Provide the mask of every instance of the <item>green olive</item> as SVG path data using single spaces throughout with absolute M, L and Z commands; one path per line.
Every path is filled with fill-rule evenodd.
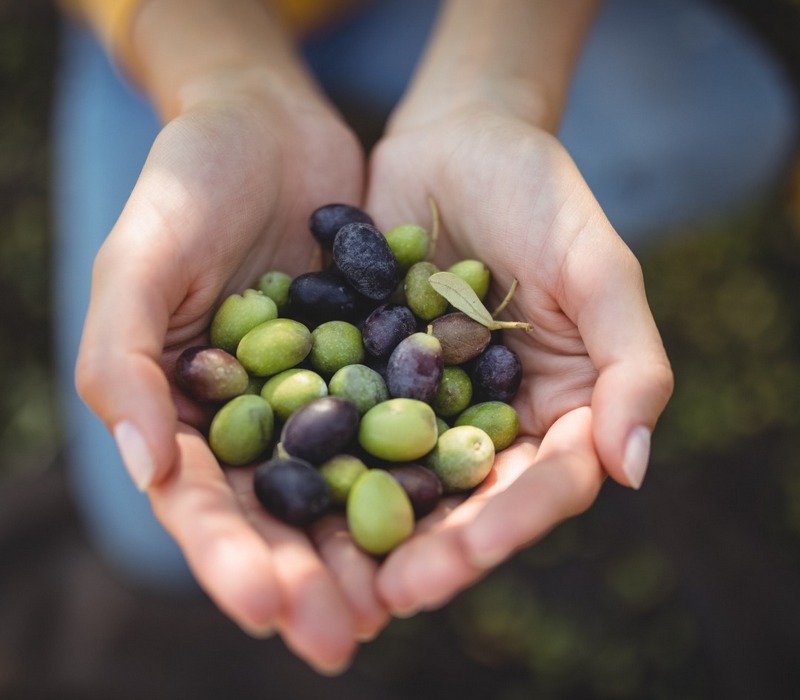
M 440 270 L 433 262 L 423 261 L 411 266 L 404 278 L 404 287 L 406 303 L 416 316 L 425 321 L 429 321 L 445 313 L 448 307 L 448 301 L 433 289 L 429 281 L 429 277 Z
M 367 467 L 362 460 L 352 455 L 346 454 L 338 454 L 319 465 L 318 469 L 328 484 L 332 502 L 339 505 L 345 505 L 350 491 L 356 480 L 367 471 Z
M 400 269 L 403 274 L 414 264 L 425 260 L 428 254 L 430 243 L 430 234 L 423 227 L 413 224 L 403 224 L 395 227 L 385 232 L 385 237 L 397 260 Z
M 470 259 L 466 259 L 458 262 L 449 267 L 448 271 L 462 278 L 475 292 L 479 299 L 484 300 L 488 294 L 491 277 L 489 269 L 484 263 L 478 260 Z
M 304 360 L 311 350 L 312 342 L 311 332 L 300 322 L 285 318 L 277 318 L 262 323 L 251 330 L 240 340 L 236 353 L 237 358 L 250 374 L 258 376 L 270 376 L 295 366 Z
M 269 403 L 259 396 L 246 394 L 237 397 L 223 405 L 215 415 L 209 428 L 209 444 L 216 457 L 225 464 L 239 466 L 247 464 L 257 459 L 268 447 L 272 439 L 274 426 L 274 415 Z
M 384 379 L 378 372 L 362 364 L 352 364 L 341 368 L 332 376 L 329 382 L 329 394 L 348 399 L 355 404 L 360 414 L 363 414 L 376 405 L 390 398 Z
M 429 405 L 419 400 L 404 398 L 395 398 L 378 404 L 363 415 L 359 428 L 359 442 L 367 452 L 378 458 L 394 462 L 406 462 L 413 461 L 427 454 L 436 444 L 438 433 L 435 413 Z
M 471 405 L 459 415 L 455 422 L 455 426 L 468 425 L 475 426 L 485 431 L 491 438 L 497 452 L 511 445 L 518 435 L 520 424 L 519 417 L 515 409 L 509 404 L 498 401 L 488 401 Z
M 472 397 L 472 384 L 467 372 L 459 366 L 446 366 L 443 370 L 443 375 L 431 405 L 438 416 L 449 417 L 459 414 L 469 405 Z
M 323 378 L 315 372 L 306 369 L 292 368 L 279 373 L 269 378 L 264 384 L 260 395 L 269 402 L 277 416 L 283 421 L 287 420 L 292 413 L 314 400 L 328 394 L 328 388 Z
M 379 556 L 387 553 L 403 542 L 413 533 L 415 521 L 412 503 L 401 485 L 389 472 L 378 469 L 371 469 L 359 476 L 353 485 L 348 495 L 346 509 L 348 526 L 354 541 L 367 552 Z
M 263 274 L 258 280 L 256 288 L 274 301 L 279 312 L 283 311 L 287 307 L 289 288 L 292 281 L 292 277 L 285 273 L 280 271 L 270 271 Z
M 361 333 L 356 326 L 348 322 L 340 320 L 333 320 L 321 324 L 312 331 L 312 346 L 309 359 L 313 367 L 318 371 L 327 375 L 331 375 L 344 366 L 359 363 L 364 359 L 364 349 Z
M 474 426 L 464 425 L 452 428 L 439 436 L 437 443 L 427 458 L 426 465 L 441 479 L 445 492 L 457 492 L 471 489 L 481 483 L 492 469 L 495 453 L 494 445 L 488 434 Z
M 245 334 L 263 322 L 277 318 L 278 310 L 274 301 L 256 289 L 246 289 L 242 295 L 236 294 L 231 295 L 224 300 L 212 318 L 210 329 L 210 341 L 213 346 L 223 349 L 230 353 L 235 354 L 240 341 Z

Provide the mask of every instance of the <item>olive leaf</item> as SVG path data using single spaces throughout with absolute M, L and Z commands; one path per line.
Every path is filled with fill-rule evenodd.
M 494 321 L 490 313 L 467 282 L 453 273 L 444 271 L 432 274 L 429 278 L 429 282 L 432 288 L 443 297 L 454 307 L 482 325 L 489 327 Z
M 429 278 L 429 282 L 432 288 L 443 297 L 454 307 L 474 320 L 492 330 L 497 330 L 503 328 L 522 328 L 529 331 L 533 328 L 529 324 L 522 322 L 505 322 L 496 320 L 484 305 L 470 286 L 466 281 L 453 273 L 444 271 L 432 274 Z

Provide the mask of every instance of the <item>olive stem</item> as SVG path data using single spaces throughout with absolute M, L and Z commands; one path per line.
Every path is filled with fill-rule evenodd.
M 489 326 L 490 330 L 511 329 L 523 329 L 527 332 L 532 332 L 533 328 L 532 324 L 525 322 L 501 321 L 495 321 Z
M 492 317 L 496 317 L 506 308 L 517 289 L 518 285 L 518 281 L 515 277 L 512 281 L 511 286 L 505 297 L 491 315 Z

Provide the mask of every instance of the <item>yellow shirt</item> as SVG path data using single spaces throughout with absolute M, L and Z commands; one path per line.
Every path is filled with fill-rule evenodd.
M 124 60 L 131 52 L 129 30 L 132 19 L 142 0 L 59 0 L 66 11 L 87 21 L 111 54 Z M 347 10 L 359 4 L 359 0 L 264 0 L 272 3 L 276 8 L 289 28 L 299 37 L 324 26 Z

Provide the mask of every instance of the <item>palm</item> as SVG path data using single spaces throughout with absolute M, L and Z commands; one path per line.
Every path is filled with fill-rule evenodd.
M 534 539 L 568 515 L 584 509 L 594 500 L 603 478 L 592 435 L 596 427 L 590 407 L 598 375 L 598 359 L 591 356 L 578 324 L 582 307 L 588 306 L 592 291 L 604 285 L 590 253 L 595 236 L 604 236 L 618 264 L 632 266 L 630 254 L 613 233 L 570 159 L 554 139 L 519 122 L 490 114 L 473 114 L 462 130 L 451 116 L 441 130 L 434 124 L 387 137 L 373 156 L 368 206 L 382 226 L 431 220 L 426 201 L 432 195 L 442 214 L 442 233 L 434 260 L 442 267 L 462 258 L 480 258 L 492 269 L 495 300 L 501 298 L 516 278 L 521 283 L 506 313 L 511 319 L 531 322 L 534 331 L 506 330 L 505 342 L 520 355 L 525 375 L 515 405 L 522 419 L 519 440 L 497 460 L 493 478 L 455 510 L 443 509 L 422 523 L 417 536 L 390 556 L 379 577 L 380 591 L 391 607 L 412 609 L 439 604 L 481 575 L 498 557 L 483 558 L 469 547 L 479 528 L 501 542 L 504 555 Z M 554 455 L 568 450 L 573 457 L 555 467 Z M 431 567 L 434 560 L 448 563 Z
M 341 523 L 331 520 L 317 527 L 314 541 L 267 516 L 255 504 L 248 472 L 223 473 L 198 430 L 208 415 L 167 386 L 177 354 L 186 347 L 206 341 L 205 332 L 217 303 L 226 295 L 252 285 L 260 273 L 277 268 L 294 275 L 308 269 L 313 249 L 306 223 L 311 210 L 330 201 L 358 202 L 362 193 L 363 155 L 352 134 L 329 116 L 291 115 L 280 125 L 280 112 L 259 110 L 252 103 L 229 100 L 190 111 L 167 125 L 156 141 L 127 207 L 96 260 L 93 307 L 88 317 L 80 369 L 84 396 L 112 426 L 119 406 L 139 406 L 138 421 L 150 421 L 150 431 L 158 435 L 159 461 L 173 467 L 147 490 L 156 515 L 179 543 L 199 582 L 224 611 L 247 628 L 262 633 L 266 626 L 276 626 L 298 654 L 322 668 L 338 665 L 352 653 L 357 633 L 375 633 L 387 616 L 371 594 L 375 565 L 364 556 L 354 555 L 352 544 L 335 536 Z M 102 355 L 112 342 L 125 349 L 124 357 Z M 127 368 L 122 378 L 116 367 Z

